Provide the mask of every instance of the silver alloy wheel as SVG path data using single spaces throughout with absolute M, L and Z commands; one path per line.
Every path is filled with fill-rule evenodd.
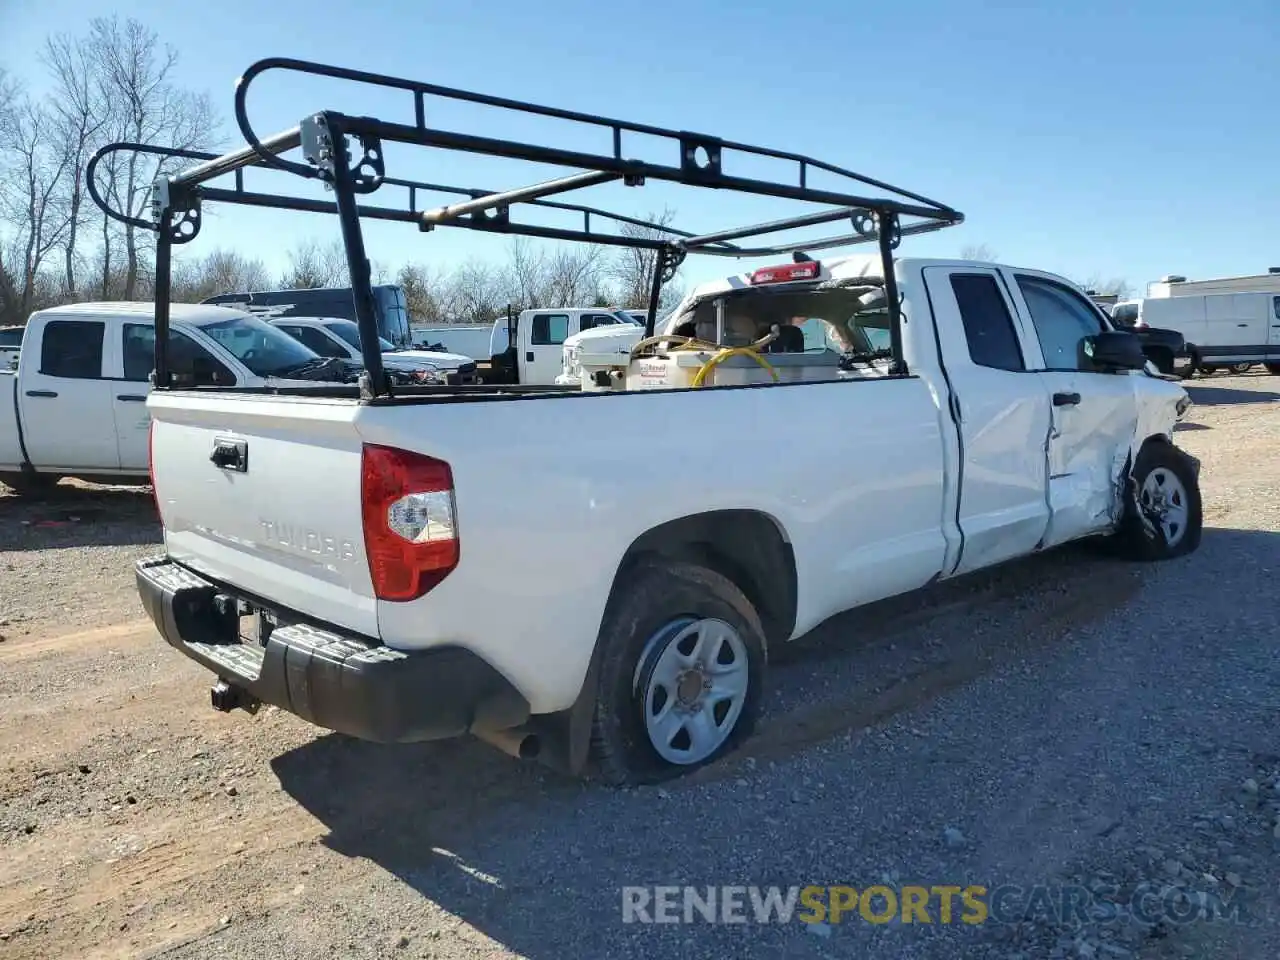
M 1187 530 L 1189 509 L 1187 493 L 1181 481 L 1173 471 L 1165 467 L 1155 467 L 1144 480 L 1139 496 L 1139 501 L 1145 515 L 1151 520 L 1160 524 L 1168 547 L 1172 548 L 1180 542 Z
M 649 640 L 632 684 L 640 695 L 646 735 L 660 757 L 674 765 L 692 765 L 708 758 L 725 743 L 734 729 L 746 701 L 749 682 L 749 662 L 746 644 L 731 625 L 719 619 L 697 619 L 683 618 L 661 629 Z M 649 663 L 648 677 L 643 676 Z

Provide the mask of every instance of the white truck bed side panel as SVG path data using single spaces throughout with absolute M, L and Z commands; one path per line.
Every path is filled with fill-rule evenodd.
M 461 559 L 457 570 L 415 603 L 379 603 L 379 623 L 384 643 L 406 649 L 458 642 L 493 663 L 528 697 L 536 713 L 569 705 L 580 689 L 618 563 L 632 542 L 649 529 L 687 514 L 722 509 L 754 509 L 774 518 L 794 547 L 798 567 L 799 632 L 843 608 L 922 585 L 941 570 L 945 552 L 940 513 L 943 503 L 943 456 L 938 411 L 926 383 L 916 379 L 641 395 L 578 395 L 534 401 L 365 408 L 356 422 L 363 441 L 408 447 L 450 462 L 455 480 Z

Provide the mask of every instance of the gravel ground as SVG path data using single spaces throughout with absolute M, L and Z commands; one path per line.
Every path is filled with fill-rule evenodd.
M 343 957 L 761 957 L 1066 958 L 1264 957 L 1280 955 L 1276 907 L 1280 756 L 1274 732 L 1280 688 L 1273 578 L 1280 563 L 1279 378 L 1258 375 L 1200 381 L 1178 441 L 1202 458 L 1207 531 L 1196 555 L 1154 567 L 1121 563 L 1080 545 L 829 622 L 773 671 L 770 710 L 755 739 L 721 765 L 663 788 L 613 791 L 520 764 L 475 741 L 388 748 L 321 733 L 278 711 L 222 716 L 207 708 L 207 675 L 165 649 L 138 616 L 128 560 L 150 549 L 157 532 L 146 493 L 68 492 L 66 502 L 31 507 L 0 496 L 0 633 L 0 758 L 0 957 L 326 958 Z M 872 924 L 851 913 L 839 923 L 622 924 L 622 886 L 679 885 L 976 885 L 1013 892 L 985 924 L 943 923 L 935 896 L 929 922 Z M 1120 904 L 1111 923 L 1075 914 L 1052 920 L 1045 895 L 1077 897 L 1087 888 Z M 1153 915 L 1152 889 L 1185 918 L 1206 902 L 1232 905 L 1235 918 L 1179 923 Z M 64 526 L 39 526 L 55 510 L 68 518 Z

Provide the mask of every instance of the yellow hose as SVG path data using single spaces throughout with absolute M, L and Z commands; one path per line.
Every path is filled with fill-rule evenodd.
M 775 383 L 780 379 L 775 368 L 753 347 L 738 347 L 724 348 L 702 366 L 692 381 L 692 387 L 699 387 L 703 386 L 705 379 L 710 372 L 723 361 L 733 356 L 745 355 L 750 357 L 769 372 Z
M 662 342 L 675 344 L 667 352 L 686 351 L 719 351 L 701 367 L 692 382 L 693 387 L 703 387 L 706 378 L 721 362 L 733 356 L 745 355 L 750 357 L 758 364 L 769 372 L 774 382 L 780 380 L 776 370 L 762 355 L 759 350 L 778 337 L 776 329 L 749 346 L 721 348 L 719 344 L 679 335 L 660 335 L 643 339 L 631 348 L 631 355 L 633 359 L 641 350 Z

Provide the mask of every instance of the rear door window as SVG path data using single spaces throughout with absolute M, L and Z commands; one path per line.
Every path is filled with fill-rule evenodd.
M 987 274 L 952 274 L 951 283 L 962 319 L 971 360 L 979 366 L 1010 371 L 1024 371 L 1025 364 L 1020 345 L 1010 312 L 994 276 Z
M 55 320 L 46 324 L 42 340 L 40 372 L 45 376 L 69 379 L 103 379 L 103 349 L 106 323 L 99 321 L 75 320 Z

